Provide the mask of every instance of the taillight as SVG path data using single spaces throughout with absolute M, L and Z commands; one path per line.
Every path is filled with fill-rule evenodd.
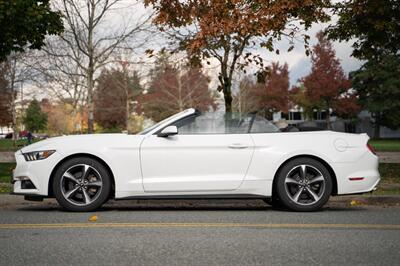
M 368 143 L 367 142 L 367 147 L 375 156 L 376 154 L 376 152 L 374 148 Z

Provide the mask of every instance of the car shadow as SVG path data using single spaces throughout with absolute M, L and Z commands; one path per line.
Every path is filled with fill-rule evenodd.
M 113 200 L 99 208 L 96 212 L 109 212 L 116 211 L 127 212 L 160 211 L 251 211 L 255 212 L 276 211 L 288 212 L 286 209 L 269 205 L 260 200 L 221 200 L 197 199 L 195 200 L 123 200 L 115 201 Z M 54 211 L 67 212 L 54 202 L 48 203 L 44 202 L 43 205 L 37 203 L 33 205 L 17 208 L 17 210 L 24 211 L 42 211 L 49 212 Z M 327 204 L 323 209 L 316 212 L 330 212 L 357 211 L 364 210 L 369 207 L 363 206 L 331 205 Z

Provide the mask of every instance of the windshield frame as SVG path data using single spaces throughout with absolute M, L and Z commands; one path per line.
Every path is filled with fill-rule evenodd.
M 165 124 L 166 126 L 172 122 L 174 122 L 187 116 L 194 114 L 197 111 L 193 108 L 190 108 L 178 113 L 168 117 L 161 121 L 145 129 L 138 133 L 136 134 L 139 135 L 151 135 L 164 127 Z

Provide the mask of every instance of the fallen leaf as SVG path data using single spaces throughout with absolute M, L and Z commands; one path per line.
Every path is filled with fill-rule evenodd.
M 352 200 L 350 203 L 351 207 L 352 206 L 362 205 L 360 204 L 362 203 L 356 200 Z
M 96 222 L 98 220 L 98 216 L 96 215 L 92 215 L 88 220 L 91 222 Z

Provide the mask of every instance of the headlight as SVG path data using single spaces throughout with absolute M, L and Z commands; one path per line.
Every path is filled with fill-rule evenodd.
M 55 152 L 55 150 L 47 150 L 43 151 L 37 151 L 25 153 L 23 154 L 26 161 L 33 161 L 45 159 L 47 158 Z

